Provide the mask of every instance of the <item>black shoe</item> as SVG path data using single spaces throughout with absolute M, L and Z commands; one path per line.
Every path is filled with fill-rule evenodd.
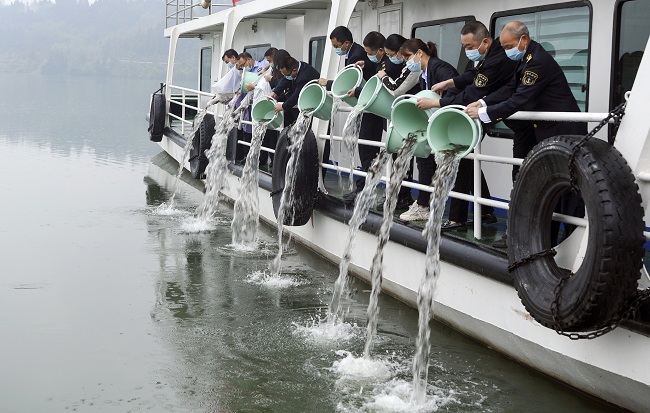
M 354 205 L 356 198 L 360 191 L 359 190 L 355 190 L 343 196 L 342 200 L 345 205 L 348 206 Z
M 481 220 L 482 224 L 491 224 L 496 223 L 499 221 L 494 213 L 488 213 L 486 214 L 482 214 L 481 216 Z M 466 222 L 468 226 L 469 225 L 473 224 L 473 221 L 474 220 L 470 219 Z
M 497 240 L 492 243 L 492 247 L 497 248 L 503 249 L 507 248 L 507 235 L 503 235 L 503 237 L 502 238 Z
M 412 204 L 413 202 L 412 198 L 409 196 L 407 197 L 399 198 L 396 205 L 396 210 L 408 210 Z
M 452 222 L 454 221 L 444 220 L 441 226 L 441 231 L 452 231 L 450 230 L 457 231 L 466 231 L 467 227 L 466 223 Z

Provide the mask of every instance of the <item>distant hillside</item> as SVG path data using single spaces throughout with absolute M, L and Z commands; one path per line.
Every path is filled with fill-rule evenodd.
M 49 74 L 71 74 L 113 76 L 164 79 L 169 41 L 163 37 L 165 14 L 165 0 L 98 0 L 91 7 L 86 1 L 68 0 L 57 0 L 55 5 L 45 0 L 29 8 L 20 3 L 0 7 L 0 72 L 37 72 Z M 179 47 L 175 75 L 182 78 L 196 78 L 198 43 L 187 40 Z

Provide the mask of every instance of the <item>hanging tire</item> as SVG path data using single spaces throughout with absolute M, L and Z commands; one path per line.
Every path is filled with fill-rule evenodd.
M 590 331 L 608 325 L 613 317 L 619 315 L 629 299 L 636 291 L 644 254 L 644 213 L 638 188 L 631 170 L 618 150 L 602 140 L 592 138 L 578 150 L 574 163 L 577 187 L 585 203 L 588 223 L 588 245 L 579 268 L 561 287 L 559 301 L 555 296 L 555 288 L 568 270 L 559 267 L 552 256 L 547 255 L 518 266 L 512 271 L 519 296 L 527 310 L 539 323 L 550 328 L 558 327 L 565 331 Z M 539 143 L 526 157 L 514 185 L 508 216 L 508 253 L 510 264 L 517 263 L 534 254 L 551 248 L 550 230 L 552 213 L 562 194 L 570 189 L 569 160 L 573 147 L 583 137 L 575 136 L 557 136 Z M 553 316 L 551 308 L 557 307 L 557 321 Z
M 315 201 L 318 184 L 319 163 L 317 142 L 313 131 L 309 130 L 306 135 L 296 168 L 296 177 L 293 189 L 294 197 L 292 204 L 285 209 L 286 211 L 283 224 L 289 226 L 298 226 L 305 225 L 311 218 Z M 286 126 L 281 133 L 276 144 L 272 172 L 272 195 L 274 214 L 277 219 L 283 189 L 285 185 L 286 171 L 290 158 L 288 132 L 290 128 Z
M 213 115 L 207 112 L 202 120 L 199 128 L 194 135 L 192 149 L 189 155 L 189 162 L 192 176 L 197 179 L 203 178 L 204 173 L 209 161 L 205 152 L 211 147 L 212 138 L 215 132 L 215 120 Z
M 165 94 L 158 92 L 153 94 L 151 99 L 148 131 L 150 135 L 150 140 L 156 142 L 160 142 L 162 139 L 165 125 L 166 107 Z

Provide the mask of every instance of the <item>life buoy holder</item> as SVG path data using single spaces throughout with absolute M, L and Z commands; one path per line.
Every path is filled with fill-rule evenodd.
M 292 204 L 286 210 L 283 224 L 289 226 L 301 226 L 306 224 L 312 216 L 318 184 L 319 164 L 317 142 L 313 131 L 309 130 L 305 136 L 303 144 L 296 167 L 294 189 L 293 187 L 294 197 Z M 275 149 L 272 173 L 272 195 L 274 214 L 277 219 L 281 199 L 285 184 L 286 169 L 290 159 L 288 131 L 292 128 L 285 126 L 279 137 Z
M 588 331 L 601 328 L 611 323 L 612 318 L 619 315 L 636 291 L 644 254 L 644 213 L 638 188 L 631 170 L 621 153 L 606 142 L 594 138 L 587 141 L 577 151 L 574 162 L 575 183 L 585 204 L 588 224 L 586 235 L 588 239 L 585 254 L 579 267 L 561 286 L 558 298 L 556 288 L 568 270 L 559 267 L 551 254 L 547 254 L 528 260 L 537 253 L 551 249 L 550 231 L 553 212 L 563 193 L 571 189 L 569 161 L 573 149 L 582 136 L 557 136 L 538 143 L 525 159 L 513 187 L 508 218 L 508 254 L 517 291 L 527 311 L 542 325 L 565 331 Z
M 215 132 L 215 120 L 213 115 L 209 113 L 206 113 L 202 120 L 199 128 L 193 137 L 193 143 L 189 158 L 190 167 L 192 176 L 197 179 L 203 178 L 204 173 L 209 161 L 205 152 L 211 147 L 212 138 Z
M 154 142 L 160 142 L 162 139 L 165 126 L 166 106 L 165 94 L 163 93 L 162 88 L 153 94 L 151 99 L 148 131 L 150 135 L 150 140 Z

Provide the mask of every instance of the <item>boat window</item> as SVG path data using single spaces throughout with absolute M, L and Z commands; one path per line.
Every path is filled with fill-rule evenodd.
M 308 62 L 312 67 L 316 68 L 319 72 L 322 71 L 322 62 L 325 48 L 326 44 L 326 36 L 321 36 L 319 37 L 314 37 L 309 40 L 309 53 Z
M 473 16 L 466 16 L 457 18 L 440 20 L 418 23 L 414 24 L 412 30 L 412 37 L 418 38 L 426 42 L 430 41 L 436 44 L 438 52 L 438 57 L 454 66 L 461 74 L 472 66 L 471 61 L 467 58 L 460 41 L 460 32 L 462 28 L 467 22 L 476 20 Z
M 200 90 L 204 92 L 210 92 L 211 80 L 212 51 L 212 47 L 206 47 L 201 49 L 200 58 L 201 59 L 200 66 Z
M 260 61 L 264 58 L 264 54 L 271 46 L 272 45 L 268 43 L 266 44 L 255 45 L 245 46 L 244 48 L 244 52 L 248 52 L 253 58 L 254 60 L 259 62 Z
M 631 89 L 639 67 L 650 32 L 650 27 L 647 23 L 650 19 L 650 3 L 646 1 L 628 0 L 619 2 L 615 19 L 614 60 L 612 102 L 613 107 L 624 101 L 624 94 Z
M 491 21 L 491 31 L 496 38 L 505 24 L 510 21 L 517 20 L 524 22 L 528 27 L 531 38 L 540 44 L 553 56 L 563 70 L 578 105 L 583 112 L 587 111 L 588 93 L 588 69 L 590 49 L 591 9 L 588 2 L 577 1 L 565 4 L 507 11 L 493 14 Z M 512 132 L 500 121 L 493 127 L 486 128 L 490 136 L 512 137 Z

